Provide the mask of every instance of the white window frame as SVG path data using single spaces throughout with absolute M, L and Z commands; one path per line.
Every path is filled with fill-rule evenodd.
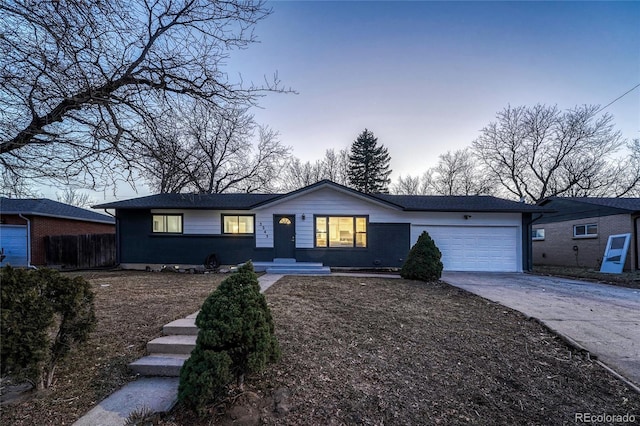
M 540 241 L 545 239 L 545 229 L 543 228 L 536 228 L 532 230 L 532 240 L 535 241 Z
M 369 225 L 368 216 L 360 215 L 356 216 L 334 215 L 315 215 L 314 218 L 314 247 L 319 248 L 324 248 L 333 250 L 340 249 L 349 249 L 353 248 L 358 249 L 366 249 L 369 243 L 368 240 Z M 352 226 L 350 236 L 351 240 L 351 244 L 347 245 L 332 245 L 330 234 L 330 221 L 333 219 L 352 219 Z M 325 225 L 324 229 L 319 229 L 317 220 L 320 218 L 325 219 Z M 364 222 L 364 231 L 358 231 L 357 223 L 359 220 Z M 319 241 L 323 241 L 324 245 L 319 243 Z
M 585 224 L 581 224 L 573 225 L 573 238 L 598 238 L 598 223 L 587 223 Z M 589 233 L 589 228 L 595 228 L 596 233 Z M 577 232 L 579 228 L 583 228 L 585 232 L 581 233 Z
M 222 214 L 222 231 L 223 235 L 255 235 L 255 215 L 251 214 Z M 251 218 L 251 232 L 240 232 L 240 217 L 245 218 Z M 234 218 L 234 217 L 238 219 L 237 228 L 238 226 L 236 233 L 232 230 L 225 229 L 226 218 Z
M 184 230 L 184 219 L 182 214 L 152 214 L 152 232 L 155 234 L 183 234 Z M 178 224 L 180 229 L 177 231 L 168 231 L 169 226 L 168 221 L 168 217 L 175 218 L 179 218 Z M 160 229 L 156 229 L 154 225 L 157 220 L 157 218 L 162 220 L 162 225 Z

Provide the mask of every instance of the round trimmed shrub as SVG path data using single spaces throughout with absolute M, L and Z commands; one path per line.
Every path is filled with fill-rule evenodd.
M 406 279 L 426 281 L 438 281 L 441 277 L 443 266 L 441 259 L 442 255 L 435 243 L 425 230 L 419 237 L 416 243 L 411 249 L 405 262 L 401 270 L 401 276 Z

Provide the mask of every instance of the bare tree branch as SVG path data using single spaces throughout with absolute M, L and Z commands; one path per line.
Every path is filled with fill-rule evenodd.
M 166 103 L 181 98 L 194 98 L 213 105 L 252 104 L 267 91 L 282 91 L 277 80 L 260 87 L 243 87 L 242 82 L 231 82 L 222 68 L 232 50 L 245 48 L 255 41 L 252 28 L 270 13 L 262 1 L 164 0 L 57 1 L 45 0 L 15 0 L 0 3 L 0 151 L 0 166 L 4 172 L 28 179 L 53 178 L 61 181 L 84 180 L 93 184 L 105 178 L 128 178 L 131 168 L 130 158 L 123 158 L 122 153 L 135 151 L 139 139 L 135 133 L 141 124 L 157 118 Z
M 598 106 L 580 106 L 563 112 L 554 106 L 537 105 L 533 107 L 508 107 L 497 114 L 497 121 L 486 126 L 473 144 L 474 152 L 484 167 L 486 176 L 495 181 L 509 194 L 536 202 L 548 196 L 580 194 L 587 195 L 601 194 L 618 195 L 612 189 L 615 185 L 615 174 L 612 168 L 614 157 L 624 143 L 619 132 L 614 130 L 612 117 L 606 114 L 596 118 Z
M 210 193 L 271 191 L 276 188 L 280 171 L 288 160 L 290 149 L 280 144 L 277 132 L 266 127 L 257 125 L 246 107 L 230 105 L 216 109 L 206 102 L 196 101 L 177 104 L 163 114 L 163 120 L 154 120 L 145 128 L 140 129 L 140 145 L 145 146 L 137 160 L 137 165 L 151 188 L 161 193 L 174 193 L 187 192 Z

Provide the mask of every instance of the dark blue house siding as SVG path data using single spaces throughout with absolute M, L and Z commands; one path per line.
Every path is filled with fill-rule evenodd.
M 215 253 L 220 264 L 234 264 L 251 259 L 258 261 L 273 259 L 273 250 L 255 249 L 255 236 L 199 235 L 164 235 L 151 233 L 151 214 L 149 210 L 119 210 L 118 214 L 119 230 L 120 263 L 179 264 L 187 264 L 202 265 L 209 254 Z
M 296 249 L 296 260 L 306 262 L 322 262 L 325 266 L 338 267 L 401 267 L 410 249 L 410 224 L 406 223 L 399 224 L 387 223 L 369 223 L 367 248 L 330 248 Z
M 151 230 L 151 210 L 119 210 L 117 215 L 119 243 L 119 262 L 126 264 L 203 264 L 209 254 L 215 253 L 221 264 L 236 264 L 251 259 L 255 261 L 272 261 L 275 252 L 270 248 L 255 248 L 255 236 L 197 235 L 188 235 L 182 234 L 170 235 L 154 234 Z M 342 267 L 401 267 L 410 249 L 410 224 L 388 224 L 370 223 L 368 231 L 368 248 L 349 249 L 337 248 L 296 249 L 296 258 L 299 261 L 323 262 L 326 266 Z

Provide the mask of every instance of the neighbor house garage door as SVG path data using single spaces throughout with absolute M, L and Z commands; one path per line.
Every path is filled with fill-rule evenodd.
M 28 259 L 27 254 L 27 226 L 15 225 L 0 225 L 0 248 L 4 250 L 5 259 L 0 264 L 0 265 L 4 266 L 8 264 L 12 266 L 27 266 Z
M 444 270 L 453 271 L 480 271 L 517 272 L 521 271 L 521 265 L 518 247 L 518 227 L 467 227 L 445 226 L 412 226 L 412 242 L 414 243 L 423 231 L 427 231 L 442 253 L 442 259 Z

